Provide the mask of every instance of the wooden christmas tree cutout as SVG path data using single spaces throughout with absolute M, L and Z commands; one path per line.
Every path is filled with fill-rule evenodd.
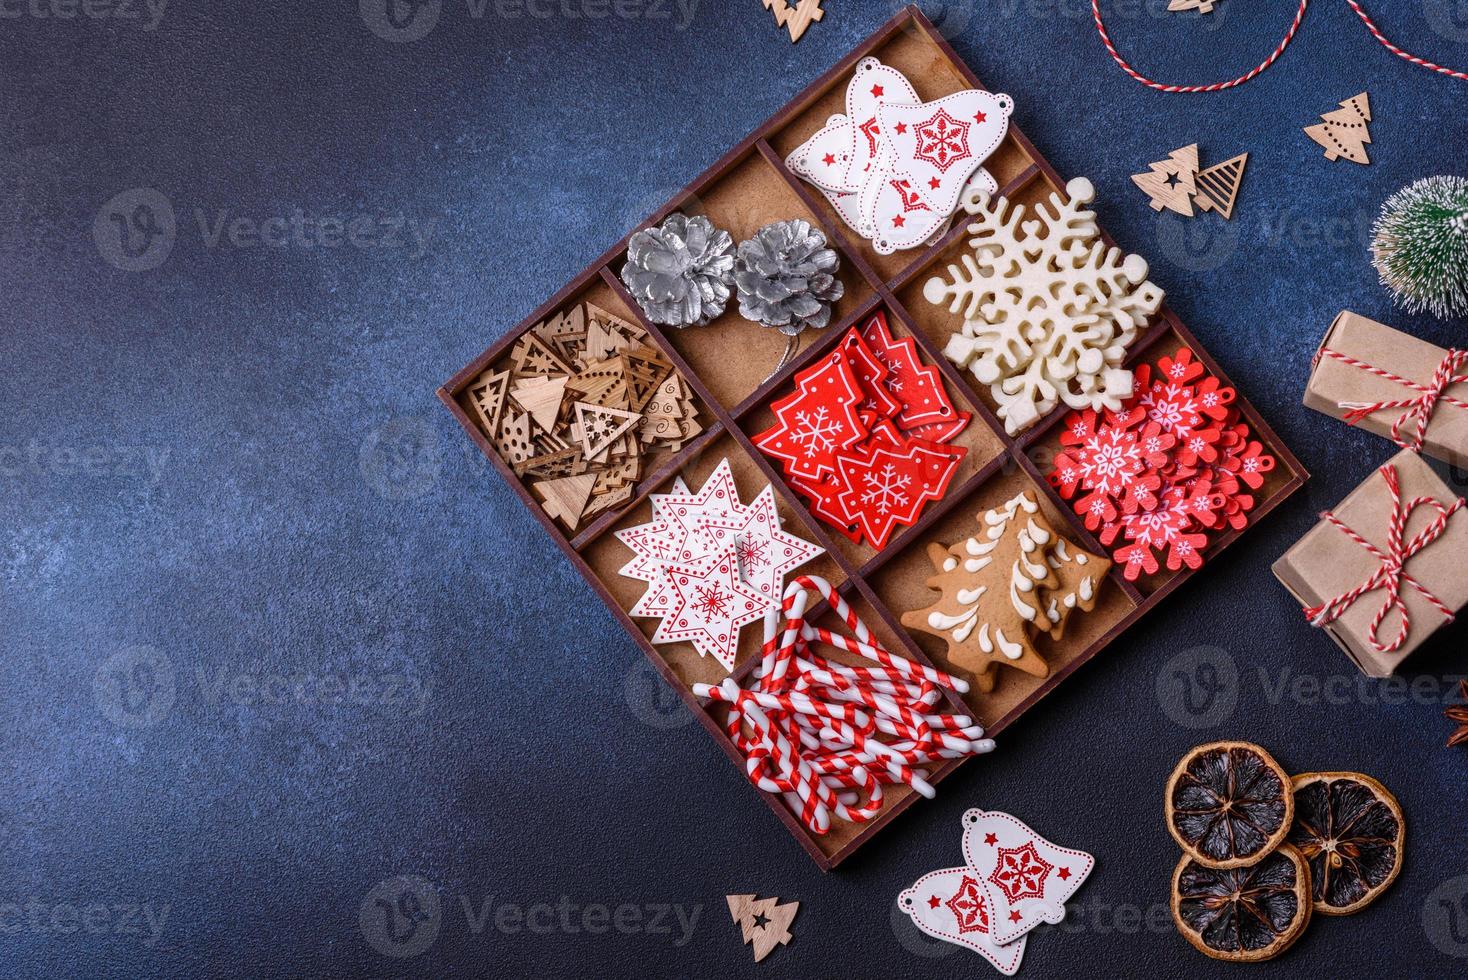
M 1132 180 L 1151 200 L 1153 210 L 1160 211 L 1166 208 L 1184 216 L 1193 216 L 1192 197 L 1195 191 L 1195 179 L 1198 169 L 1197 145 L 1193 144 L 1173 151 L 1167 160 L 1152 162 L 1149 172 L 1132 175 Z
M 597 478 L 596 474 L 586 473 L 552 480 L 544 480 L 532 485 L 532 490 L 542 501 L 542 506 L 549 516 L 574 526 L 584 511 Z
M 779 904 L 777 898 L 756 899 L 756 895 L 727 895 L 726 900 L 733 920 L 740 925 L 744 944 L 752 944 L 755 962 L 760 962 L 778 945 L 788 944 L 793 937 L 789 928 L 799 908 L 799 902 Z
M 1170 0 L 1167 10 L 1173 12 L 1191 10 L 1198 10 L 1200 14 L 1211 13 L 1217 0 Z
M 579 447 L 572 446 L 542 454 L 526 461 L 514 468 L 518 475 L 535 477 L 539 479 L 551 479 L 567 476 L 576 475 L 586 468 Z
M 642 416 L 635 412 L 595 406 L 584 402 L 575 403 L 576 427 L 579 432 L 578 439 L 588 460 L 598 461 L 614 442 L 640 422 Z
M 593 517 L 632 500 L 648 453 L 675 453 L 702 430 L 696 396 L 642 327 L 590 302 L 577 302 L 551 314 L 517 338 L 507 357 L 478 376 L 465 392 L 466 405 L 507 464 L 521 478 L 550 515 L 574 533 Z M 582 493 L 583 481 L 567 481 L 588 474 L 589 497 Z
M 528 379 L 517 383 L 516 387 L 509 395 L 528 414 L 543 432 L 552 432 L 559 414 L 568 378 L 564 376 Z
M 1303 130 L 1311 139 L 1324 148 L 1326 160 L 1333 161 L 1342 158 L 1364 166 L 1370 163 L 1365 146 L 1371 139 L 1367 124 L 1372 120 L 1368 92 L 1362 92 L 1356 96 L 1340 103 L 1341 107 L 1321 115 L 1322 122 L 1307 127 Z
M 1230 219 L 1242 179 L 1248 156 L 1247 152 L 1199 172 L 1195 178 L 1196 192 L 1193 198 L 1200 211 L 1215 210 L 1225 219 Z
M 512 352 L 512 359 L 515 377 L 534 376 L 543 376 L 572 373 L 570 367 L 538 336 L 532 332 L 528 332 L 517 341 Z
M 788 28 L 792 44 L 801 38 L 812 21 L 820 21 L 825 13 L 821 8 L 822 0 L 800 0 L 793 6 L 786 0 L 762 0 L 763 7 L 773 13 L 777 26 Z
M 528 414 L 517 413 L 512 410 L 504 414 L 499 432 L 493 440 L 500 452 L 512 466 L 518 465 L 532 458 L 535 454 L 530 437 L 531 422 Z
M 509 388 L 510 372 L 490 369 L 481 374 L 470 387 L 469 391 L 471 402 L 480 419 L 486 433 L 492 437 L 499 432 L 499 422 Z

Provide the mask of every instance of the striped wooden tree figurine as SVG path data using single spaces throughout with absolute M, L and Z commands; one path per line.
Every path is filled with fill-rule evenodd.
M 1201 212 L 1216 210 L 1225 220 L 1231 217 L 1248 157 L 1246 152 L 1200 171 L 1194 179 L 1196 190 L 1194 199 Z

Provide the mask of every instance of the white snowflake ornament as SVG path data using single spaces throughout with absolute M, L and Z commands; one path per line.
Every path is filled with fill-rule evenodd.
M 975 218 L 968 228 L 971 251 L 948 269 L 948 278 L 932 277 L 924 286 L 925 299 L 965 318 L 944 349 L 945 356 L 987 386 L 1010 436 L 1025 430 L 1062 402 L 1073 408 L 1116 409 L 1133 393 L 1132 373 L 1123 367 L 1127 350 L 1162 304 L 1163 291 L 1147 279 L 1148 265 L 1142 257 L 1104 245 L 1093 212 L 1084 208 L 1096 195 L 1092 183 L 1081 177 L 1067 183 L 1064 197 L 1054 193 L 1032 220 L 1025 220 L 1025 207 L 981 191 L 964 195 L 960 205 Z

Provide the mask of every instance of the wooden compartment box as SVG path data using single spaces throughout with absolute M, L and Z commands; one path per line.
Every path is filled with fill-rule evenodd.
M 730 792 L 750 791 L 739 752 L 723 731 L 723 710 L 692 697 L 691 684 L 722 680 L 723 669 L 685 644 L 654 646 L 648 641 L 657 622 L 627 615 L 643 586 L 617 574 L 632 554 L 610 532 L 648 520 L 650 493 L 664 491 L 681 473 L 695 489 L 721 459 L 728 458 L 744 501 L 772 483 L 786 530 L 821 545 L 828 553 L 799 571 L 827 577 L 892 651 L 945 668 L 942 644 L 900 626 L 901 611 L 926 605 L 931 595 L 922 582 L 932 573 L 923 546 L 932 539 L 950 543 L 971 532 L 977 514 L 1026 489 L 1035 491 L 1048 517 L 1079 546 L 1108 554 L 1044 479 L 1057 448 L 1064 405 L 1015 438 L 1007 436 L 986 393 L 940 354 L 958 318 L 922 300 L 922 283 L 964 247 L 966 222 L 961 214 L 933 246 L 881 256 L 848 230 L 817 192 L 788 171 L 782 159 L 841 109 L 852 65 L 870 54 L 907 75 L 925 101 L 982 84 L 916 7 L 907 7 L 629 235 L 679 210 L 705 214 L 740 241 L 773 220 L 802 216 L 820 226 L 843 257 L 841 276 L 846 288 L 828 329 L 803 335 L 802 349 L 770 378 L 786 344 L 783 334 L 740 319 L 735 302 L 710 326 L 675 330 L 647 323 L 619 280 L 626 237 L 437 391 L 441 399 L 525 502 L 731 759 Z M 627 500 L 571 530 L 548 515 L 482 430 L 469 390 L 478 377 L 504 361 L 521 335 L 574 304 L 588 302 L 639 325 L 687 383 L 697 404 L 702 431 L 676 452 L 647 458 Z M 790 389 L 792 376 L 880 309 L 896 336 L 914 336 L 923 359 L 939 368 L 955 405 L 975 417 L 956 442 L 970 450 L 943 500 L 928 505 L 915 525 L 900 530 L 881 552 L 852 543 L 814 517 L 750 440 L 770 423 L 769 401 Z M 1127 582 L 1115 567 L 1101 602 L 1055 642 L 1040 638 L 1049 677 L 1004 670 L 993 692 L 950 699 L 997 735 L 1193 574 L 1186 569 Z M 863 825 L 835 821 L 829 835 L 813 836 L 773 794 L 762 793 L 773 811 L 823 870 L 834 868 L 919 797 L 903 786 L 891 786 L 881 813 Z M 1014 124 L 986 166 L 1007 198 L 1033 207 L 1065 183 Z M 1256 494 L 1249 527 L 1276 507 L 1308 479 L 1302 466 L 1241 394 L 1235 404 L 1277 466 Z M 1224 385 L 1230 380 L 1166 305 L 1128 352 L 1133 365 L 1187 346 Z M 733 675 L 741 683 L 756 666 L 760 628 L 753 624 L 744 631 Z M 1242 531 L 1212 534 L 1205 558 L 1218 554 Z M 930 782 L 937 783 L 965 759 L 931 769 Z

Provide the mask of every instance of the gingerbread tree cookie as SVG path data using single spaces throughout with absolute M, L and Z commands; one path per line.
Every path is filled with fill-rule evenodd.
M 927 553 L 937 572 L 924 583 L 942 595 L 930 606 L 903 614 L 901 620 L 908 628 L 938 637 L 948 643 L 947 661 L 974 674 L 977 690 L 988 693 L 996 687 L 996 666 L 1003 663 L 1040 678 L 1049 676 L 1049 667 L 1036 646 L 1040 633 L 1060 641 L 1073 613 L 1093 611 L 1113 561 L 1080 548 L 1057 532 L 1040 509 L 1035 493 L 1029 490 L 978 516 L 979 533 L 950 547 L 930 542 Z
M 949 662 L 974 674 L 979 691 L 993 690 L 995 665 L 1003 663 L 1039 677 L 1048 676 L 1049 668 L 1033 646 L 1027 627 L 1042 618 L 1041 590 L 1058 589 L 1062 581 L 1046 560 L 1046 552 L 1056 537 L 1031 491 L 1025 491 L 999 507 L 979 515 L 980 533 L 947 549 L 932 543 L 928 555 L 938 572 L 924 583 L 942 594 L 939 600 L 929 607 L 904 613 L 903 625 L 936 636 L 947 642 Z
M 1038 628 L 1047 630 L 1052 640 L 1062 639 L 1069 616 L 1077 610 L 1088 612 L 1095 608 L 1099 591 L 1112 564 L 1111 559 L 1085 551 L 1058 535 L 1045 559 L 1061 582 L 1058 587 L 1042 591 L 1041 602 L 1045 622 L 1037 621 Z

